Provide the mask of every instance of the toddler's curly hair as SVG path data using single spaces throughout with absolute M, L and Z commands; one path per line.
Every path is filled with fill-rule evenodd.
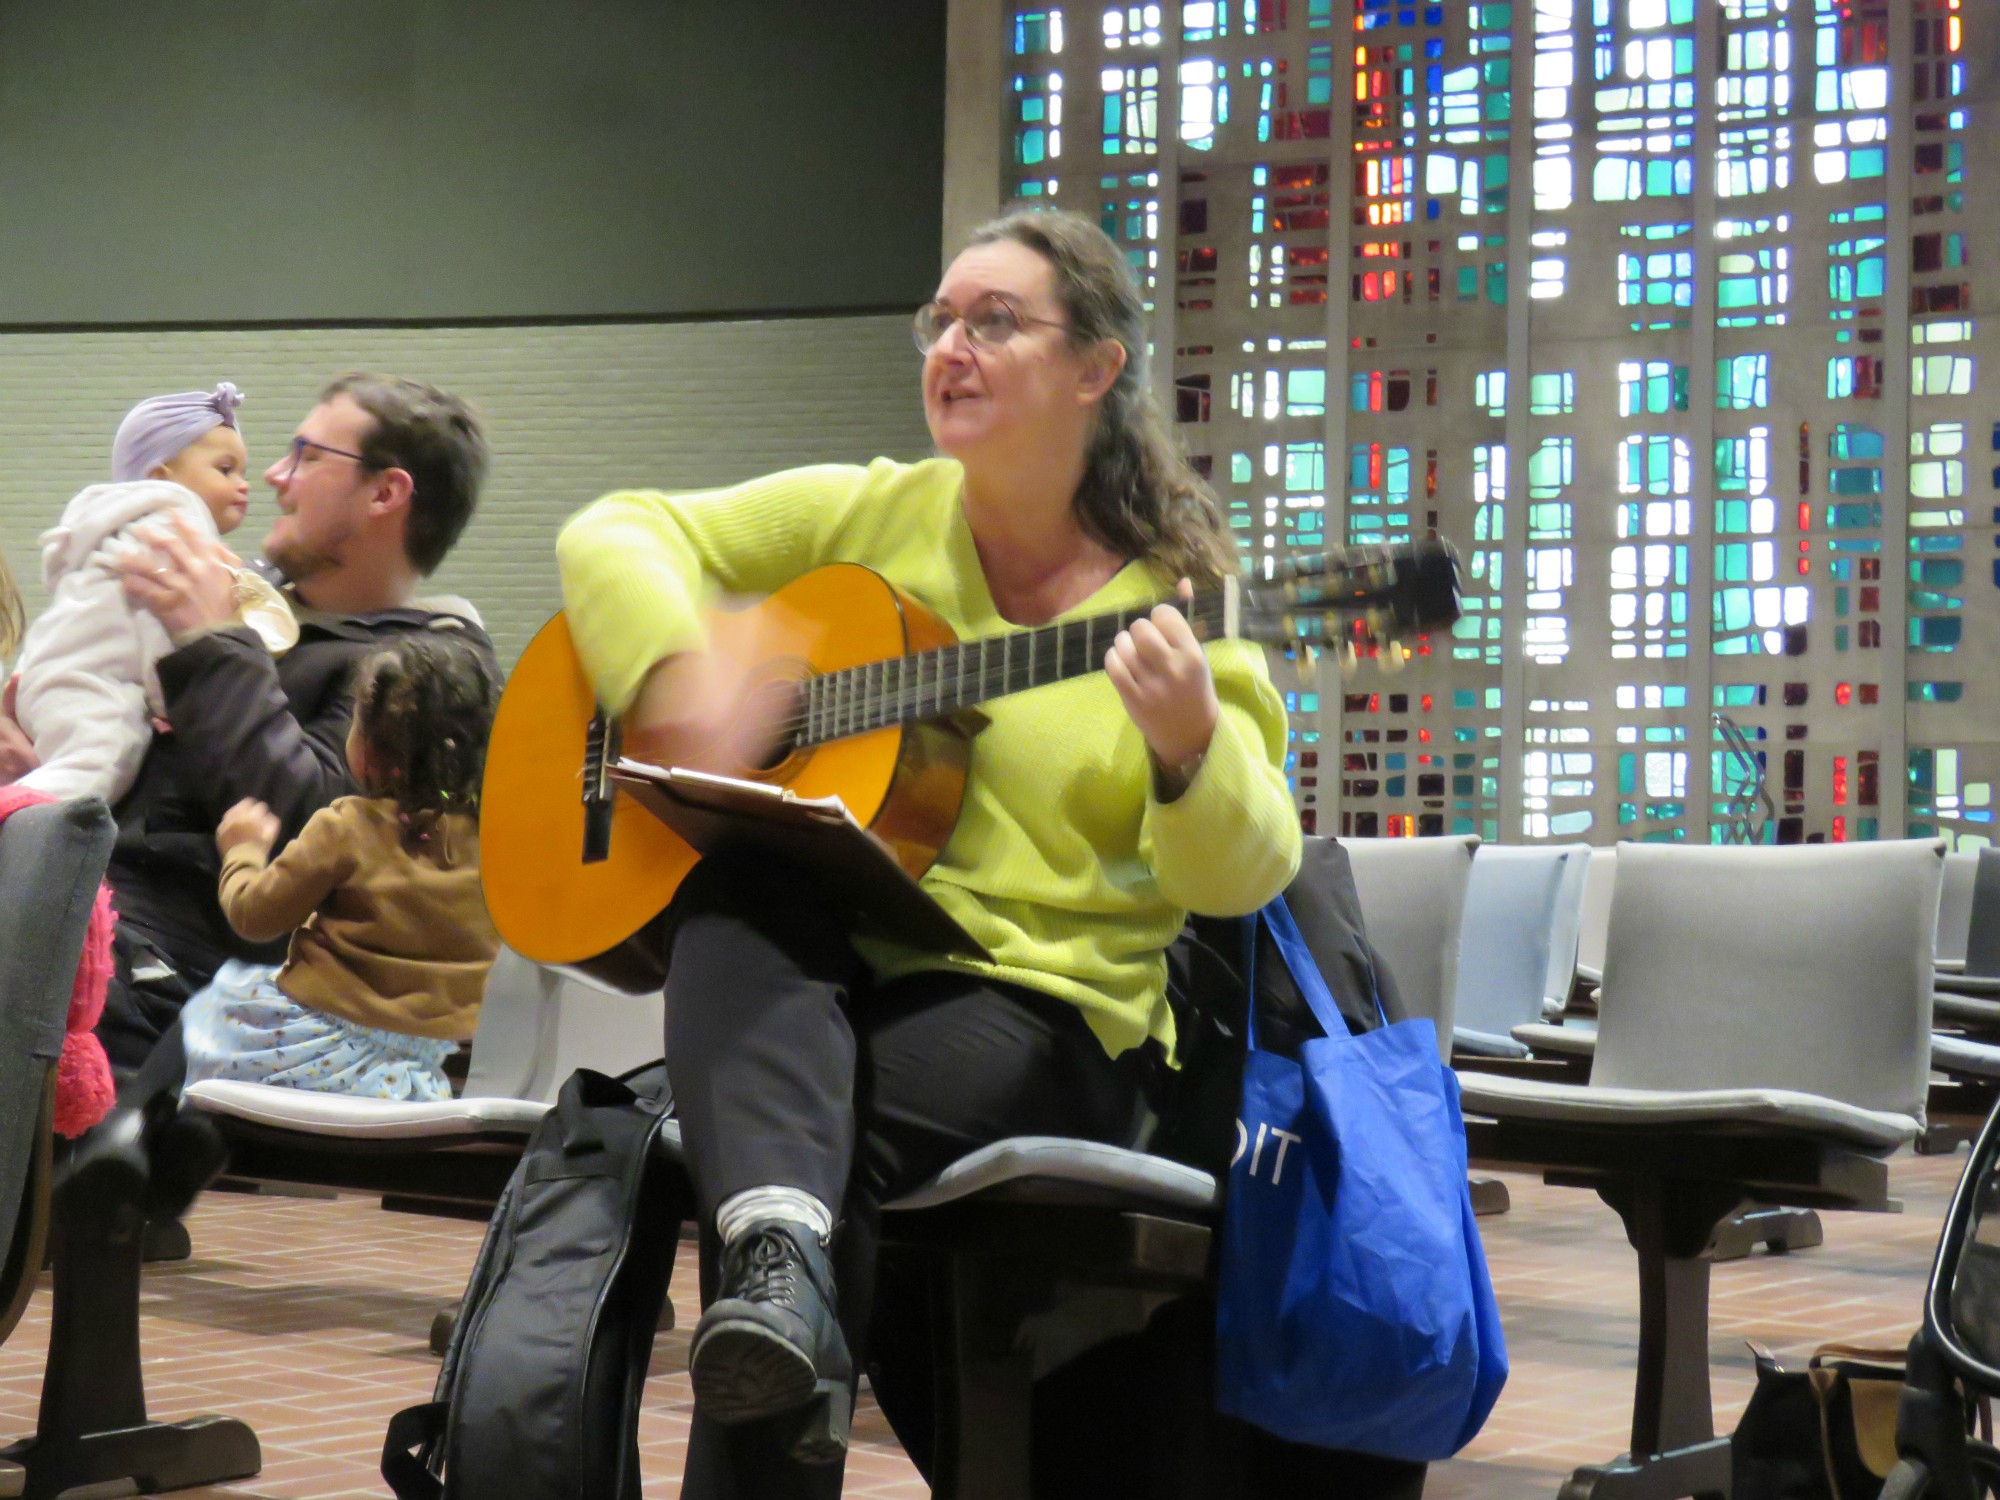
M 487 654 L 462 634 L 435 630 L 414 633 L 367 657 L 358 674 L 356 715 L 360 736 L 381 785 L 369 789 L 377 795 L 394 797 L 412 839 L 423 840 L 434 821 L 448 812 L 477 817 L 486 746 L 500 689 L 499 673 Z

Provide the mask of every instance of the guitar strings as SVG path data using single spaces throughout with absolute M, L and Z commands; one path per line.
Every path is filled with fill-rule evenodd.
M 795 685 L 794 707 L 773 724 L 781 742 L 794 748 L 841 740 L 916 719 L 939 716 L 1001 696 L 1086 675 L 1103 667 L 1095 655 L 1094 633 L 1102 626 L 1113 637 L 1162 603 L 1178 604 L 1194 625 L 1212 631 L 1221 627 L 1229 610 L 1226 591 L 1211 588 L 1186 601 L 1173 598 L 1136 608 L 994 636 L 970 638 L 902 657 L 893 657 L 809 677 Z M 1364 598 L 1389 580 L 1375 579 L 1361 591 L 1325 582 L 1330 573 L 1367 574 L 1341 557 L 1341 567 L 1307 567 L 1295 562 L 1275 580 L 1297 613 L 1280 614 L 1285 634 L 1306 645 L 1315 634 L 1322 644 L 1333 645 L 1335 634 L 1326 629 L 1325 612 L 1364 608 Z M 1044 636 L 1053 640 L 1054 673 L 1044 681 L 1035 680 Z M 1081 634 L 1080 663 L 1065 671 L 1065 646 Z M 965 667 L 968 652 L 977 645 L 981 655 L 968 692 Z M 1454 606 L 1447 618 L 1456 618 L 1456 565 L 1445 549 Z M 1003 651 L 996 671 L 989 652 L 997 640 Z M 1246 616 L 1269 612 L 1239 599 Z M 1022 663 L 1015 665 L 1013 642 L 1022 641 Z M 923 681 L 924 661 L 934 663 L 930 682 Z M 895 666 L 895 684 L 886 683 L 891 663 Z
M 1062 661 L 1065 637 L 1092 641 L 1098 629 L 1108 629 L 1111 639 L 1163 602 L 1182 605 L 1193 624 L 1211 629 L 1222 625 L 1225 601 L 1221 592 L 1206 592 L 1189 601 L 1163 600 L 1140 608 L 1054 624 L 999 637 L 976 637 L 888 661 L 915 663 L 929 658 L 937 667 L 929 682 L 920 681 L 920 667 L 900 671 L 895 686 L 869 686 L 866 673 L 883 669 L 885 662 L 865 663 L 805 679 L 798 697 L 801 706 L 774 725 L 783 741 L 792 745 L 825 743 L 927 716 L 924 700 L 932 700 L 931 714 L 944 712 L 945 684 L 950 681 L 953 709 L 1103 669 L 1101 655 L 1087 665 L 1036 682 L 1036 664 L 1047 655 Z M 976 696 L 965 696 L 967 674 L 962 661 L 955 673 L 944 669 L 949 652 L 963 653 L 978 646 L 981 663 L 970 677 Z M 815 722 L 830 719 L 839 732 L 805 738 Z M 1022 647 L 1007 646 L 999 660 L 988 660 L 995 641 L 1025 641 Z M 1036 644 L 1045 636 L 1054 642 L 1053 652 Z

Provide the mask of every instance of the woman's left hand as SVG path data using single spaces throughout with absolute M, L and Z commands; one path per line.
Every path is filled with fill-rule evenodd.
M 1219 716 L 1219 706 L 1205 653 L 1181 610 L 1165 602 L 1118 636 L 1105 656 L 1105 670 L 1131 718 L 1161 767 L 1172 769 L 1196 760 L 1207 751 Z M 1192 599 L 1192 584 L 1183 578 L 1178 589 L 1182 600 Z

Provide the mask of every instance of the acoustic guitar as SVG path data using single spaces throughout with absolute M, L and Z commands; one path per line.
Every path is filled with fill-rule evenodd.
M 711 643 L 756 663 L 752 691 L 786 694 L 783 737 L 763 765 L 741 767 L 735 775 L 786 787 L 802 798 L 836 795 L 914 878 L 936 859 L 956 821 L 981 702 L 1097 671 L 1115 636 L 1150 606 L 960 642 L 935 614 L 866 566 L 834 563 L 811 571 L 750 608 L 711 614 Z M 699 854 L 611 779 L 619 754 L 619 726 L 598 708 L 560 613 L 535 635 L 506 683 L 489 744 L 482 795 L 482 871 L 488 908 L 504 941 L 531 960 L 573 967 L 639 992 L 662 977 L 658 921 Z M 1342 643 L 1350 623 L 1385 638 L 1449 625 L 1459 614 L 1458 563 L 1448 544 L 1426 542 L 1364 555 L 1332 553 L 1291 562 L 1270 582 L 1230 579 L 1181 605 L 1198 637 L 1305 643 Z

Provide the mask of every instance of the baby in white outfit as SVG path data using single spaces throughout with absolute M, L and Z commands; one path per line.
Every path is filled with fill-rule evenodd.
M 234 414 L 243 397 L 226 381 L 213 390 L 149 398 L 128 412 L 113 443 L 112 483 L 86 487 L 67 505 L 57 525 L 41 536 L 48 605 L 27 632 L 17 664 L 16 715 L 42 763 L 19 782 L 57 798 L 96 796 L 115 803 L 129 787 L 150 742 L 152 720 L 164 710 L 155 665 L 174 645 L 156 618 L 127 599 L 117 563 L 145 543 L 132 532 L 182 514 L 199 534 L 214 537 L 234 530 L 244 518 L 249 494 L 247 451 Z

